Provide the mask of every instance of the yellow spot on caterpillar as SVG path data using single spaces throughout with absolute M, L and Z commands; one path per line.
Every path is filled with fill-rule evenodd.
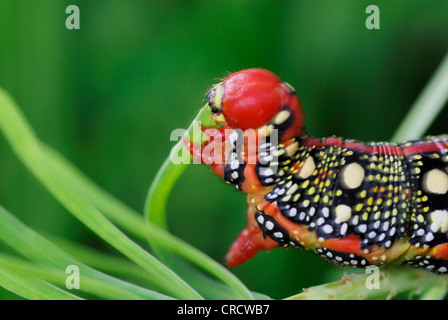
M 366 212 L 364 212 L 362 216 L 362 220 L 364 220 L 364 221 L 368 220 L 368 213 Z
M 305 180 L 307 181 L 304 181 L 301 187 L 304 189 L 306 189 L 309 185 L 310 184 L 309 180 Z

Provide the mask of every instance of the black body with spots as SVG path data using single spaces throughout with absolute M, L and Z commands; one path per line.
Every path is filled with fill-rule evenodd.
M 266 186 L 272 185 L 272 190 L 264 196 L 268 202 L 277 204 L 282 215 L 295 224 L 304 226 L 310 231 L 315 232 L 317 238 L 322 242 L 329 239 L 343 239 L 350 235 L 359 236 L 361 252 L 369 254 L 376 248 L 390 249 L 395 245 L 404 243 L 417 251 L 428 253 L 433 247 L 448 243 L 448 136 L 440 136 L 412 142 L 395 143 L 362 143 L 357 141 L 334 138 L 326 139 L 302 138 L 285 145 L 276 146 L 266 143 L 260 147 L 259 161 L 255 169 L 261 183 Z M 319 248 L 316 252 L 334 263 L 362 267 L 370 264 L 363 257 L 352 254 L 339 253 L 326 248 Z M 403 259 L 403 263 L 427 269 L 434 272 L 446 273 L 447 261 L 429 256 L 422 255 Z M 266 225 L 258 223 L 264 234 L 270 237 L 282 247 L 293 245 L 299 241 L 290 241 L 284 231 L 281 238 L 266 230 Z M 387 255 L 370 258 L 378 261 L 378 264 L 387 263 L 391 260 Z M 263 161 L 267 156 L 270 160 L 275 156 L 275 161 Z

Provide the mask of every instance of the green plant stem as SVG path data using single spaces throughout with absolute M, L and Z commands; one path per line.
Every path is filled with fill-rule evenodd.
M 145 218 L 149 226 L 155 225 L 166 230 L 168 228 L 166 218 L 166 206 L 170 193 L 176 182 L 187 167 L 187 164 L 192 162 L 192 158 L 182 139 L 171 149 L 170 156 L 165 161 L 159 170 L 149 189 L 145 204 L 144 210 Z M 182 275 L 187 276 L 186 272 L 191 273 L 191 269 L 171 253 L 181 256 L 198 266 L 230 286 L 235 292 L 238 299 L 253 299 L 253 295 L 234 275 L 199 251 L 186 244 L 182 247 L 177 246 L 175 242 L 171 241 L 165 241 L 161 242 L 153 238 L 148 238 L 157 254 L 163 261 L 180 272 L 184 271 Z M 200 111 L 186 131 L 188 138 L 197 145 L 201 145 L 207 138 L 200 129 L 200 125 L 214 128 L 218 125 L 210 118 L 211 110 L 207 104 Z M 181 153 L 180 163 L 174 164 L 171 158 L 172 155 L 178 155 Z M 205 286 L 209 283 L 205 280 L 198 275 L 197 280 L 200 280 Z
M 164 229 L 167 229 L 166 213 L 166 204 L 173 186 L 188 166 L 188 164 L 182 163 L 175 165 L 171 162 L 170 157 L 168 157 L 159 170 L 154 180 L 156 182 L 151 184 L 145 205 L 144 211 L 147 217 L 148 221 Z M 188 153 L 183 142 L 179 141 L 173 148 L 171 152 L 173 154 L 178 154 L 181 150 L 185 155 L 185 151 Z
M 149 189 L 144 208 L 144 214 L 146 219 L 150 224 L 154 224 L 164 229 L 168 228 L 166 220 L 166 204 L 171 191 L 174 185 L 181 175 L 192 161 L 192 158 L 181 138 L 172 149 L 169 156 L 165 161 L 159 170 Z M 201 145 L 208 138 L 202 133 L 201 126 L 204 126 L 212 128 L 217 126 L 215 122 L 211 120 L 211 111 L 207 104 L 199 112 L 186 131 L 186 136 L 196 144 Z M 178 164 L 174 164 L 171 157 L 174 156 L 179 156 L 179 152 L 181 155 L 179 158 Z
M 441 276 L 417 269 L 398 267 L 383 268 L 380 276 L 379 289 L 369 289 L 366 285 L 370 274 L 354 273 L 344 276 L 341 280 L 305 289 L 302 293 L 286 298 L 289 300 L 349 300 L 360 299 L 358 300 L 393 298 L 397 293 L 418 290 L 422 290 L 429 287 L 448 283 L 448 276 Z
M 448 100 L 448 52 L 436 71 L 428 83 L 411 108 L 406 117 L 392 138 L 392 141 L 397 141 L 418 139 L 423 136 Z

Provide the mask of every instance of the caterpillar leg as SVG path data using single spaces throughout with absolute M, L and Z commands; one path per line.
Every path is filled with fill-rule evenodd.
M 256 211 L 253 207 L 249 206 L 247 214 L 248 214 L 248 218 L 249 226 L 242 231 L 236 241 L 234 242 L 226 256 L 227 266 L 232 267 L 240 265 L 253 257 L 262 249 L 269 250 L 279 246 L 277 242 L 266 236 L 261 229 L 260 229 L 255 221 L 255 213 Z
M 233 244 L 226 256 L 227 266 L 232 267 L 237 266 L 245 262 L 250 259 L 258 253 L 260 249 L 264 249 L 269 250 L 274 248 L 279 245 L 274 241 L 268 237 L 264 238 L 262 230 L 257 227 L 250 225 L 242 231 L 237 239 Z

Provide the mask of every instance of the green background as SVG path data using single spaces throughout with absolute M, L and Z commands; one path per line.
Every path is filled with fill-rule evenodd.
M 297 89 L 307 114 L 306 126 L 310 134 L 318 136 L 335 135 L 367 141 L 389 139 L 448 49 L 448 4 L 447 0 L 431 1 L 259 1 L 130 1 L 0 0 L 0 85 L 13 95 L 41 139 L 61 152 L 95 181 L 141 213 L 147 191 L 158 169 L 174 144 L 169 138 L 172 129 L 186 128 L 204 102 L 204 95 L 208 88 L 230 72 L 252 67 L 268 68 Z M 189 167 L 174 189 L 168 205 L 169 226 L 172 232 L 220 262 L 246 222 L 245 195 L 222 183 L 206 166 L 195 165 Z M 2 137 L 0 143 L 0 203 L 32 228 L 104 250 L 110 250 L 73 218 L 37 182 L 18 161 Z M 264 293 L 274 298 L 282 298 L 299 292 L 302 288 L 327 282 L 347 271 L 330 265 L 309 252 L 277 249 L 268 253 L 264 252 L 232 271 L 252 290 Z M 365 27 L 366 7 L 371 4 L 379 5 L 381 30 L 369 30 Z M 67 30 L 65 8 L 71 4 L 79 5 L 81 19 L 80 30 Z M 427 134 L 446 133 L 448 113 L 445 109 Z M 11 297 L 0 290 L 0 297 Z

